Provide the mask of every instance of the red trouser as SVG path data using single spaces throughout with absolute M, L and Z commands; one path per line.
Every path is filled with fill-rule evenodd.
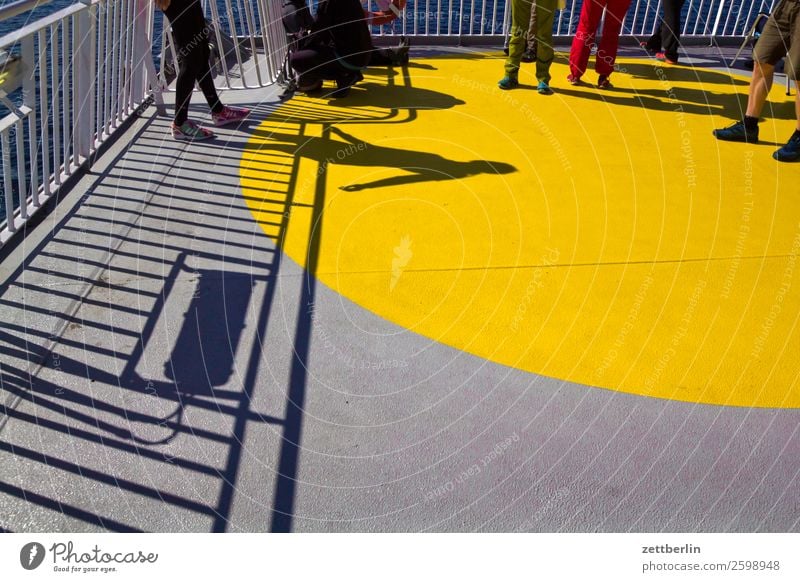
M 632 0 L 584 0 L 581 12 L 577 31 L 570 52 L 570 72 L 575 77 L 580 77 L 585 73 L 589 58 L 591 49 L 595 41 L 597 29 L 603 13 L 603 8 L 607 9 L 601 41 L 596 55 L 595 70 L 600 75 L 609 75 L 613 72 L 618 48 L 618 41 L 623 21 Z

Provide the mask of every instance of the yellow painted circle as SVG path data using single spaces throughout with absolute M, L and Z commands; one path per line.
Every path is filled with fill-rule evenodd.
M 372 69 L 346 99 L 332 100 L 299 96 L 276 109 L 254 133 L 242 158 L 241 177 L 244 196 L 256 218 L 287 254 L 340 294 L 406 329 L 498 363 L 560 379 L 642 395 L 702 403 L 766 407 L 800 407 L 800 264 L 800 164 L 777 164 L 770 155 L 794 130 L 794 102 L 775 84 L 758 145 L 718 142 L 710 132 L 740 117 L 748 80 L 688 67 L 665 68 L 640 60 L 621 61 L 612 92 L 568 85 L 563 61 L 552 65 L 554 96 L 537 95 L 532 69 L 522 66 L 521 89 L 503 93 L 495 85 L 502 72 L 501 59 L 473 54 L 468 58 L 431 58 L 412 63 L 406 72 Z

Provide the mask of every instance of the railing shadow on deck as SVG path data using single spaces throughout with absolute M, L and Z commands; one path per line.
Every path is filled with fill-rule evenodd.
M 294 333 L 293 353 L 282 439 L 270 526 L 272 532 L 287 532 L 292 530 L 295 511 L 296 490 L 308 378 L 309 359 L 313 327 L 313 307 L 316 303 L 318 266 L 326 203 L 328 163 L 356 164 L 366 166 L 394 166 L 408 171 L 420 167 L 436 168 L 436 164 L 446 164 L 451 171 L 445 179 L 456 179 L 468 174 L 458 163 L 439 156 L 434 161 L 425 153 L 372 146 L 365 147 L 365 156 L 348 156 L 344 161 L 332 151 L 354 141 L 342 128 L 350 123 L 401 124 L 416 120 L 418 110 L 444 110 L 463 104 L 452 96 L 412 86 L 407 66 L 402 69 L 401 82 L 396 84 L 396 72 L 389 70 L 387 83 L 370 83 L 368 79 L 363 86 L 351 92 L 346 100 L 332 100 L 330 109 L 305 100 L 290 101 L 272 116 L 270 126 L 257 128 L 253 133 L 253 138 L 245 147 L 249 153 L 265 151 L 273 155 L 292 156 L 293 163 L 291 177 L 293 184 L 297 179 L 297 168 L 301 159 L 311 160 L 319 169 L 312 187 L 313 195 L 310 223 L 310 233 L 305 253 L 305 269 Z M 440 170 L 436 172 L 410 172 L 410 180 L 439 179 L 448 172 Z M 497 172 L 501 165 L 498 161 L 496 169 L 486 162 L 478 171 Z M 317 131 L 308 132 L 310 126 L 316 126 Z M 341 139 L 332 141 L 334 134 Z M 503 170 L 514 171 L 513 166 Z
M 0 442 L 3 453 L 127 493 L 204 517 L 211 531 L 231 530 L 231 514 L 248 426 L 255 423 L 282 427 L 271 514 L 263 529 L 292 531 L 313 325 L 312 311 L 317 291 L 316 277 L 326 193 L 326 172 L 317 172 L 304 277 L 299 297 L 283 419 L 253 410 L 254 391 L 267 349 L 262 343 L 272 310 L 281 258 L 254 225 L 238 194 L 241 143 L 231 146 L 222 140 L 193 144 L 186 149 L 163 137 L 167 121 L 152 118 L 84 194 L 82 202 L 65 215 L 0 290 L 4 324 L 0 334 L 5 359 L 0 366 L 0 390 L 10 396 L 3 404 L 0 432 L 25 424 L 83 445 L 125 457 L 122 466 L 99 468 L 89 459 L 68 459 L 42 444 Z M 374 83 L 368 92 L 353 91 L 351 98 L 312 108 L 300 101 L 256 105 L 251 125 L 242 129 L 253 137 L 244 148 L 265 148 L 278 163 L 244 194 L 275 218 L 260 225 L 280 249 L 294 200 L 300 158 L 310 153 L 313 159 L 333 134 L 347 135 L 339 126 L 349 122 L 402 123 L 416 118 L 416 108 L 443 109 L 461 104 L 451 97 L 412 87 L 407 68 L 399 85 L 390 71 L 386 88 Z M 159 530 L 159 523 L 125 523 L 125 515 L 105 515 L 4 479 L 0 480 L 1 492 L 94 526 L 115 531 Z M 176 469 L 219 482 L 215 500 L 190 498 L 173 490 L 167 476 Z M 150 477 L 131 478 L 124 465 L 135 460 L 161 468 L 161 486 Z M 272 113 L 269 119 L 294 135 L 291 148 L 254 123 Z M 175 443 L 190 437 L 202 445 L 193 453 L 172 454 Z M 478 171 L 497 172 L 499 167 L 461 168 L 452 161 L 452 179 Z M 222 466 L 208 462 L 205 448 L 225 449 Z M 322 129 L 322 138 L 310 141 L 301 139 L 312 124 Z M 179 331 L 163 338 L 180 306 Z M 72 307 L 60 311 L 44 301 L 45 297 Z M 404 153 L 413 163 L 423 163 L 413 151 Z M 381 155 L 366 164 L 387 162 Z M 186 176 L 206 176 L 204 183 Z
M 170 155 L 173 144 L 159 144 L 153 167 L 142 176 L 131 176 L 127 164 L 141 153 L 146 160 L 148 141 L 153 142 L 152 120 L 132 138 L 131 145 L 100 175 L 84 197 L 84 202 L 71 210 L 3 286 L 23 299 L 2 298 L 0 305 L 9 317 L 0 334 L 4 356 L 0 372 L 0 388 L 10 396 L 2 407 L 7 420 L 29 423 L 75 441 L 83 441 L 158 463 L 219 479 L 222 483 L 216 504 L 206 504 L 133 479 L 129 479 L 29 447 L 0 442 L 0 450 L 19 458 L 207 516 L 213 520 L 212 531 L 223 531 L 228 520 L 244 426 L 248 422 L 280 424 L 282 420 L 251 411 L 249 405 L 260 346 L 254 346 L 242 390 L 223 390 L 233 377 L 234 361 L 255 285 L 260 284 L 268 290 L 259 326 L 263 329 L 270 306 L 279 253 L 260 248 L 258 254 L 272 256 L 268 262 L 240 260 L 242 245 L 229 240 L 219 253 L 202 248 L 192 252 L 191 246 L 207 247 L 219 240 L 218 229 L 199 220 L 175 218 L 168 223 L 182 227 L 187 236 L 174 238 L 171 244 L 159 239 L 159 229 L 145 224 L 165 208 L 175 210 L 171 194 L 162 188 L 178 162 L 178 173 L 192 169 L 191 155 Z M 139 373 L 149 345 L 179 281 L 192 288 L 185 316 L 158 381 Z M 81 521 L 115 531 L 135 531 L 139 528 L 9 483 L 0 483 L 0 490 L 33 504 L 52 509 Z M 178 437 L 187 436 L 228 447 L 228 463 L 223 469 L 197 459 L 172 456 L 161 449 Z M 229 183 L 203 189 L 214 214 L 223 215 L 238 204 L 235 187 L 239 173 L 230 171 Z M 192 424 L 185 416 L 188 409 L 231 418 L 236 428 L 231 435 Z M 73 312 L 59 312 L 26 299 L 47 294 L 77 306 Z M 49 318 L 47 329 L 13 321 L 13 311 Z M 244 267 L 245 271 L 192 268 L 188 259 Z M 59 374 L 66 382 L 52 382 L 40 376 L 50 358 L 56 358 Z M 73 328 L 81 328 L 103 338 L 95 344 L 68 337 Z M 225 226 L 227 235 L 253 232 L 236 228 L 236 220 L 228 216 Z M 78 378 L 104 389 L 84 391 L 71 387 Z M 134 178 L 142 187 L 128 185 L 107 187 L 114 180 Z M 106 212 L 121 216 L 122 220 L 108 227 L 101 215 Z M 199 189 L 181 186 L 180 191 L 194 190 L 185 202 L 196 201 Z M 125 340 L 134 344 L 126 351 L 114 347 Z M 58 353 L 82 350 L 84 359 Z M 125 209 L 128 202 L 140 207 L 138 211 Z M 96 254 L 107 254 L 107 261 L 93 259 Z M 142 325 L 119 324 L 134 318 Z M 43 282 L 29 283 L 30 276 L 43 278 Z M 94 363 L 113 359 L 112 367 Z M 115 266 L 117 260 L 128 261 L 124 266 Z M 111 302 L 110 294 L 116 294 L 118 303 Z M 128 268 L 133 258 L 137 268 Z M 17 406 L 24 400 L 32 406 Z M 122 275 L 122 283 L 111 280 Z M 213 293 L 221 285 L 222 295 Z

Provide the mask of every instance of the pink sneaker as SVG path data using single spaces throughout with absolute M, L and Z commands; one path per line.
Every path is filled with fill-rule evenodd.
M 664 63 L 672 65 L 677 65 L 678 61 L 677 60 L 673 60 L 666 56 L 667 55 L 663 52 L 659 52 L 655 54 L 655 59 Z
M 231 124 L 238 123 L 247 118 L 251 111 L 245 108 L 229 106 L 224 106 L 223 110 L 218 113 L 212 113 L 212 119 L 216 127 Z
M 187 119 L 181 126 L 177 126 L 174 122 L 172 125 L 172 134 L 174 139 L 184 141 L 197 141 L 210 139 L 214 137 L 214 133 L 209 130 L 201 127 L 194 122 Z

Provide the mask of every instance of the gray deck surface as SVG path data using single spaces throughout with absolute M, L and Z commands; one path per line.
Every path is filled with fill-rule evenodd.
M 43 223 L 0 266 L 1 401 L 7 405 L 0 419 L 0 529 L 10 531 L 609 531 L 800 531 L 800 411 L 716 407 L 653 399 L 561 382 L 493 364 L 396 327 L 332 292 L 279 252 L 254 221 L 238 186 L 239 154 L 250 133 L 276 104 L 275 88 L 224 93 L 225 102 L 253 105 L 252 120 L 239 128 L 222 129 L 214 142 L 186 145 L 170 139 L 167 120 L 149 108 Z M 196 95 L 197 116 L 207 115 Z

